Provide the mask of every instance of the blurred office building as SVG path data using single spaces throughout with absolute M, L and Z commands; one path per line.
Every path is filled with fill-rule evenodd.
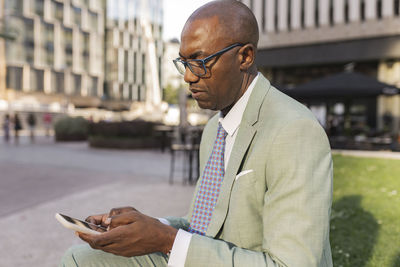
M 400 0 L 240 0 L 252 9 L 256 16 L 259 24 L 260 34 L 258 57 L 258 64 L 262 72 L 277 86 L 289 94 L 297 89 L 301 85 L 314 85 L 313 81 L 331 76 L 340 80 L 327 80 L 331 83 L 344 83 L 343 77 L 349 77 L 356 84 L 349 84 L 349 89 L 358 84 L 359 74 L 367 76 L 366 82 L 370 77 L 386 84 L 386 89 L 372 96 L 362 93 L 358 95 L 357 90 L 343 95 L 338 94 L 331 97 L 327 93 L 325 99 L 322 87 L 320 97 L 297 97 L 305 104 L 317 111 L 323 125 L 327 126 L 332 116 L 352 118 L 347 123 L 347 127 L 365 124 L 366 128 L 382 130 L 390 126 L 390 131 L 400 131 L 400 97 L 397 89 L 400 85 Z M 354 72 L 354 76 L 337 75 Z
M 178 39 L 174 38 L 164 43 L 164 53 L 163 76 L 163 87 L 170 87 L 173 89 L 178 89 L 187 86 L 183 79 L 181 74 L 177 71 L 174 65 L 173 60 L 177 58 L 179 54 L 180 44 Z
M 130 110 L 133 102 L 143 106 L 148 99 L 149 91 L 156 87 L 158 91 L 161 69 L 162 47 L 162 0 L 142 1 L 138 0 L 0 0 L 1 30 L 5 38 L 0 38 L 4 45 L 3 50 L 0 42 L 0 61 L 5 62 L 5 66 L 0 68 L 0 74 L 5 76 L 5 84 L 0 85 L 0 112 L 46 112 L 79 114 L 89 116 L 88 110 L 95 113 L 102 110 Z M 157 70 L 150 72 L 150 62 L 155 64 Z M 144 28 L 151 29 L 146 36 Z

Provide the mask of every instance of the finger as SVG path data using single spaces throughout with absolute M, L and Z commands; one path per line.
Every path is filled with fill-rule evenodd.
M 109 217 L 117 215 L 128 212 L 132 211 L 136 211 L 136 209 L 132 207 L 127 206 L 125 207 L 120 207 L 111 209 L 109 213 Z
M 105 232 L 104 234 L 99 235 L 95 235 L 87 234 L 79 232 L 76 232 L 81 239 L 89 244 L 92 248 L 96 249 L 100 249 L 104 246 L 114 243 L 116 238 L 116 235 L 106 236 L 105 237 L 102 235 L 104 235 L 108 232 Z
M 100 214 L 96 215 L 92 215 L 86 218 L 85 221 L 89 222 L 90 223 L 98 225 L 102 224 L 103 217 L 106 216 L 107 218 L 107 214 Z
M 116 227 L 125 225 L 133 223 L 138 220 L 137 213 L 138 212 L 132 211 L 131 212 L 113 216 L 111 217 L 111 221 L 109 227 L 110 230 L 116 228 Z

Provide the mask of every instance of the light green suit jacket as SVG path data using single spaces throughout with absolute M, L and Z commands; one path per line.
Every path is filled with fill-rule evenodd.
M 301 104 L 277 90 L 260 74 L 244 113 L 230 157 L 219 196 L 206 236 L 193 234 L 184 266 L 332 266 L 332 260 L 329 239 L 329 222 L 332 197 L 332 161 L 329 143 L 324 131 L 310 111 Z M 216 135 L 218 123 L 218 114 L 208 122 L 203 133 L 200 150 L 200 167 L 202 172 L 211 152 Z M 172 225 L 178 228 L 187 229 L 193 208 L 193 202 L 186 220 L 182 218 L 168 218 Z M 236 176 L 247 170 L 248 174 Z

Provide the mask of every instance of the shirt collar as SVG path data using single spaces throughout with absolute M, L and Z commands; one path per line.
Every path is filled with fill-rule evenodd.
M 257 75 L 250 84 L 245 92 L 241 97 L 234 105 L 224 118 L 223 116 L 222 118 L 222 113 L 220 111 L 220 116 L 219 121 L 224 129 L 227 133 L 229 136 L 233 136 L 238 128 L 240 124 L 246 107 L 250 96 L 254 88 L 259 76 L 259 72 Z

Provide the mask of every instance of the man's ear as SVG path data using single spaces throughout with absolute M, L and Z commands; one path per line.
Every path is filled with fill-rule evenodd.
M 256 49 L 253 44 L 247 43 L 249 44 L 244 45 L 239 51 L 240 58 L 239 56 L 240 64 L 240 70 L 242 71 L 246 71 L 254 64 L 256 52 Z

